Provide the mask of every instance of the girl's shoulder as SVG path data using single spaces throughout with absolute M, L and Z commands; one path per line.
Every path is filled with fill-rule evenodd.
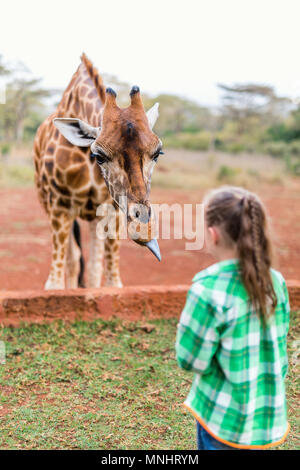
M 274 283 L 278 283 L 279 285 L 284 286 L 286 285 L 286 282 L 281 272 L 272 268 L 271 269 L 271 275 Z
M 272 268 L 271 269 L 271 275 L 275 292 L 279 302 L 280 300 L 285 301 L 288 299 L 288 291 L 287 287 L 286 282 L 282 274 L 278 271 Z
M 231 259 L 214 264 L 196 274 L 193 279 L 193 283 L 190 289 L 190 293 L 218 310 L 226 310 L 235 305 L 239 305 L 247 301 L 247 294 L 243 285 L 240 280 L 239 270 L 240 268 L 239 263 L 237 259 Z

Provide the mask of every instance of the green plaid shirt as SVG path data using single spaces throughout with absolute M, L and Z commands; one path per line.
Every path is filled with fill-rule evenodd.
M 250 446 L 262 446 L 279 443 L 288 433 L 284 379 L 286 375 L 288 366 L 286 344 L 289 321 L 289 304 L 287 287 L 281 274 L 277 271 L 271 270 L 274 287 L 278 301 L 275 313 L 265 326 L 249 302 L 249 298 L 241 278 L 238 260 L 234 259 L 217 263 L 202 271 L 194 277 L 178 327 L 176 345 L 177 359 L 180 367 L 195 372 L 193 383 L 185 405 L 205 428 L 216 438 L 237 447 Z

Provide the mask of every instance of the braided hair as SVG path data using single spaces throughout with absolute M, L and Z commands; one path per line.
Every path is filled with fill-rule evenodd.
M 231 247 L 236 246 L 241 268 L 242 279 L 249 296 L 250 301 L 257 311 L 261 312 L 264 318 L 274 311 L 277 304 L 277 300 L 272 281 L 270 272 L 272 256 L 271 249 L 271 245 L 267 231 L 267 219 L 265 210 L 259 198 L 253 193 L 249 192 L 242 188 L 225 186 L 218 189 L 209 194 L 205 201 L 205 216 L 208 227 L 218 226 L 220 229 L 226 244 Z

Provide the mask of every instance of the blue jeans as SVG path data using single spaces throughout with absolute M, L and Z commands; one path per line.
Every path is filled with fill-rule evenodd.
M 202 427 L 198 421 L 196 421 L 197 429 L 197 446 L 198 450 L 238 450 L 238 449 L 227 445 L 215 439 Z

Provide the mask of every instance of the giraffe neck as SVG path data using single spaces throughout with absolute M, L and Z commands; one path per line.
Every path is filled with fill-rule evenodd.
M 78 118 L 87 122 L 91 125 L 96 127 L 100 125 L 100 114 L 105 101 L 105 92 L 103 84 L 98 72 L 83 53 L 81 63 L 77 70 L 74 74 L 68 86 L 63 95 L 62 99 L 57 108 L 57 117 L 67 117 Z

